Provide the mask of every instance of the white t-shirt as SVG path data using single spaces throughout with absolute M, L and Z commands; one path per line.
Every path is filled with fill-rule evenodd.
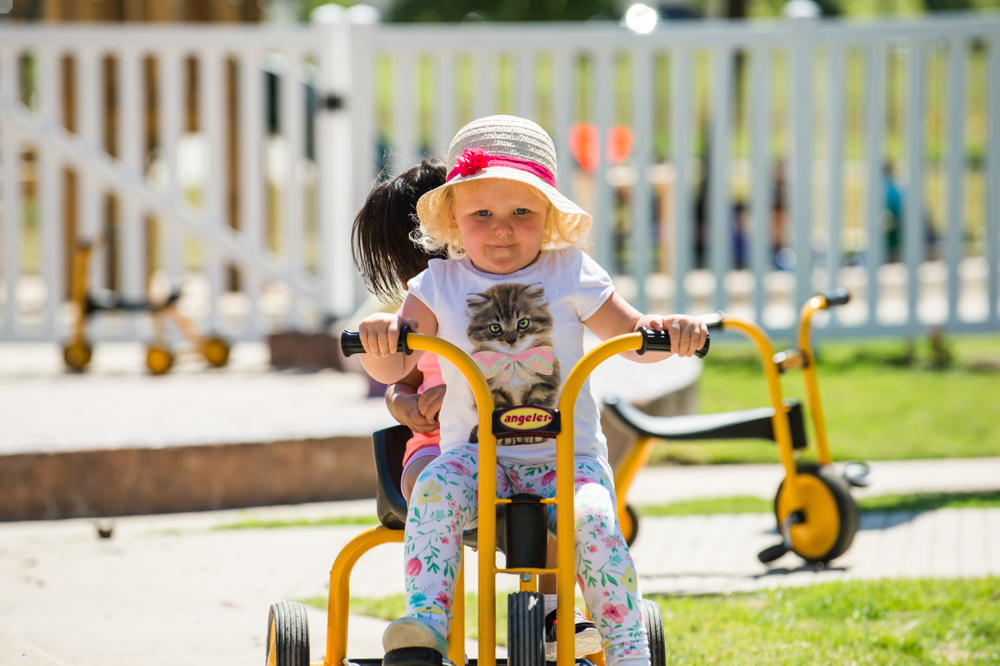
M 583 355 L 583 321 L 592 316 L 615 291 L 609 276 L 595 261 L 577 248 L 542 252 L 535 263 L 511 274 L 499 275 L 479 271 L 467 257 L 459 260 L 431 260 L 428 269 L 409 281 L 409 294 L 423 301 L 438 318 L 438 336 L 471 355 L 486 377 L 498 408 L 524 404 L 556 408 L 564 379 Z M 476 440 L 477 414 L 471 388 L 457 368 L 441 357 L 441 369 L 447 389 L 440 413 L 442 451 Z M 575 412 L 575 454 L 607 458 L 607 447 L 600 425 L 599 412 L 587 380 L 579 395 Z M 555 461 L 555 439 L 521 438 L 498 441 L 497 458 L 507 463 L 530 464 Z

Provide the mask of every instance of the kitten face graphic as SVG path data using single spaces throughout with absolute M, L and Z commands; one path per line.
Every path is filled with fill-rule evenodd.
M 554 408 L 560 382 L 559 364 L 553 353 L 551 335 L 553 323 L 542 285 L 498 284 L 481 293 L 471 295 L 467 301 L 469 321 L 467 334 L 473 345 L 472 356 L 486 376 L 497 409 L 526 405 Z M 505 446 L 546 441 L 542 438 L 518 437 L 498 440 L 498 445 Z M 478 426 L 472 430 L 470 441 L 477 441 Z

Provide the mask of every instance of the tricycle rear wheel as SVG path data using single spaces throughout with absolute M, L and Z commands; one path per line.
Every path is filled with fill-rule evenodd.
M 545 666 L 545 623 L 544 598 L 542 594 L 531 592 L 517 592 L 508 595 L 508 666 Z
M 266 666 L 309 666 L 309 637 L 306 607 L 298 602 L 282 602 L 271 605 L 268 620 L 267 657 Z
M 830 466 L 804 464 L 797 467 L 797 485 L 805 519 L 804 523 L 790 526 L 792 546 L 794 552 L 810 563 L 826 563 L 844 554 L 851 545 L 860 525 L 860 518 L 857 505 L 844 478 Z M 775 498 L 775 514 L 780 532 L 782 522 L 793 509 L 785 491 L 785 481 L 782 481 Z

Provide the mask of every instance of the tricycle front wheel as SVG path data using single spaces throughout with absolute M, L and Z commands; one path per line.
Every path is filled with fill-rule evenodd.
M 267 655 L 266 666 L 309 666 L 309 638 L 306 608 L 303 604 L 296 602 L 281 602 L 271 605 L 268 620 Z
M 508 666 L 545 666 L 545 622 L 544 599 L 543 594 L 531 592 L 517 592 L 508 595 Z

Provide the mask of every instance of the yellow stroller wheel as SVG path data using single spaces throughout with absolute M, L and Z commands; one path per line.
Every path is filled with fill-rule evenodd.
M 75 372 L 82 372 L 89 364 L 92 358 L 92 347 L 87 341 L 75 341 L 64 346 L 63 352 L 64 361 L 69 369 Z
M 219 336 L 210 336 L 204 340 L 201 351 L 207 362 L 214 367 L 224 367 L 228 362 L 230 351 L 230 346 L 225 339 Z
M 149 370 L 153 375 L 162 375 L 167 373 L 172 367 L 174 361 L 174 357 L 170 350 L 161 345 L 153 344 L 148 347 L 146 363 Z

